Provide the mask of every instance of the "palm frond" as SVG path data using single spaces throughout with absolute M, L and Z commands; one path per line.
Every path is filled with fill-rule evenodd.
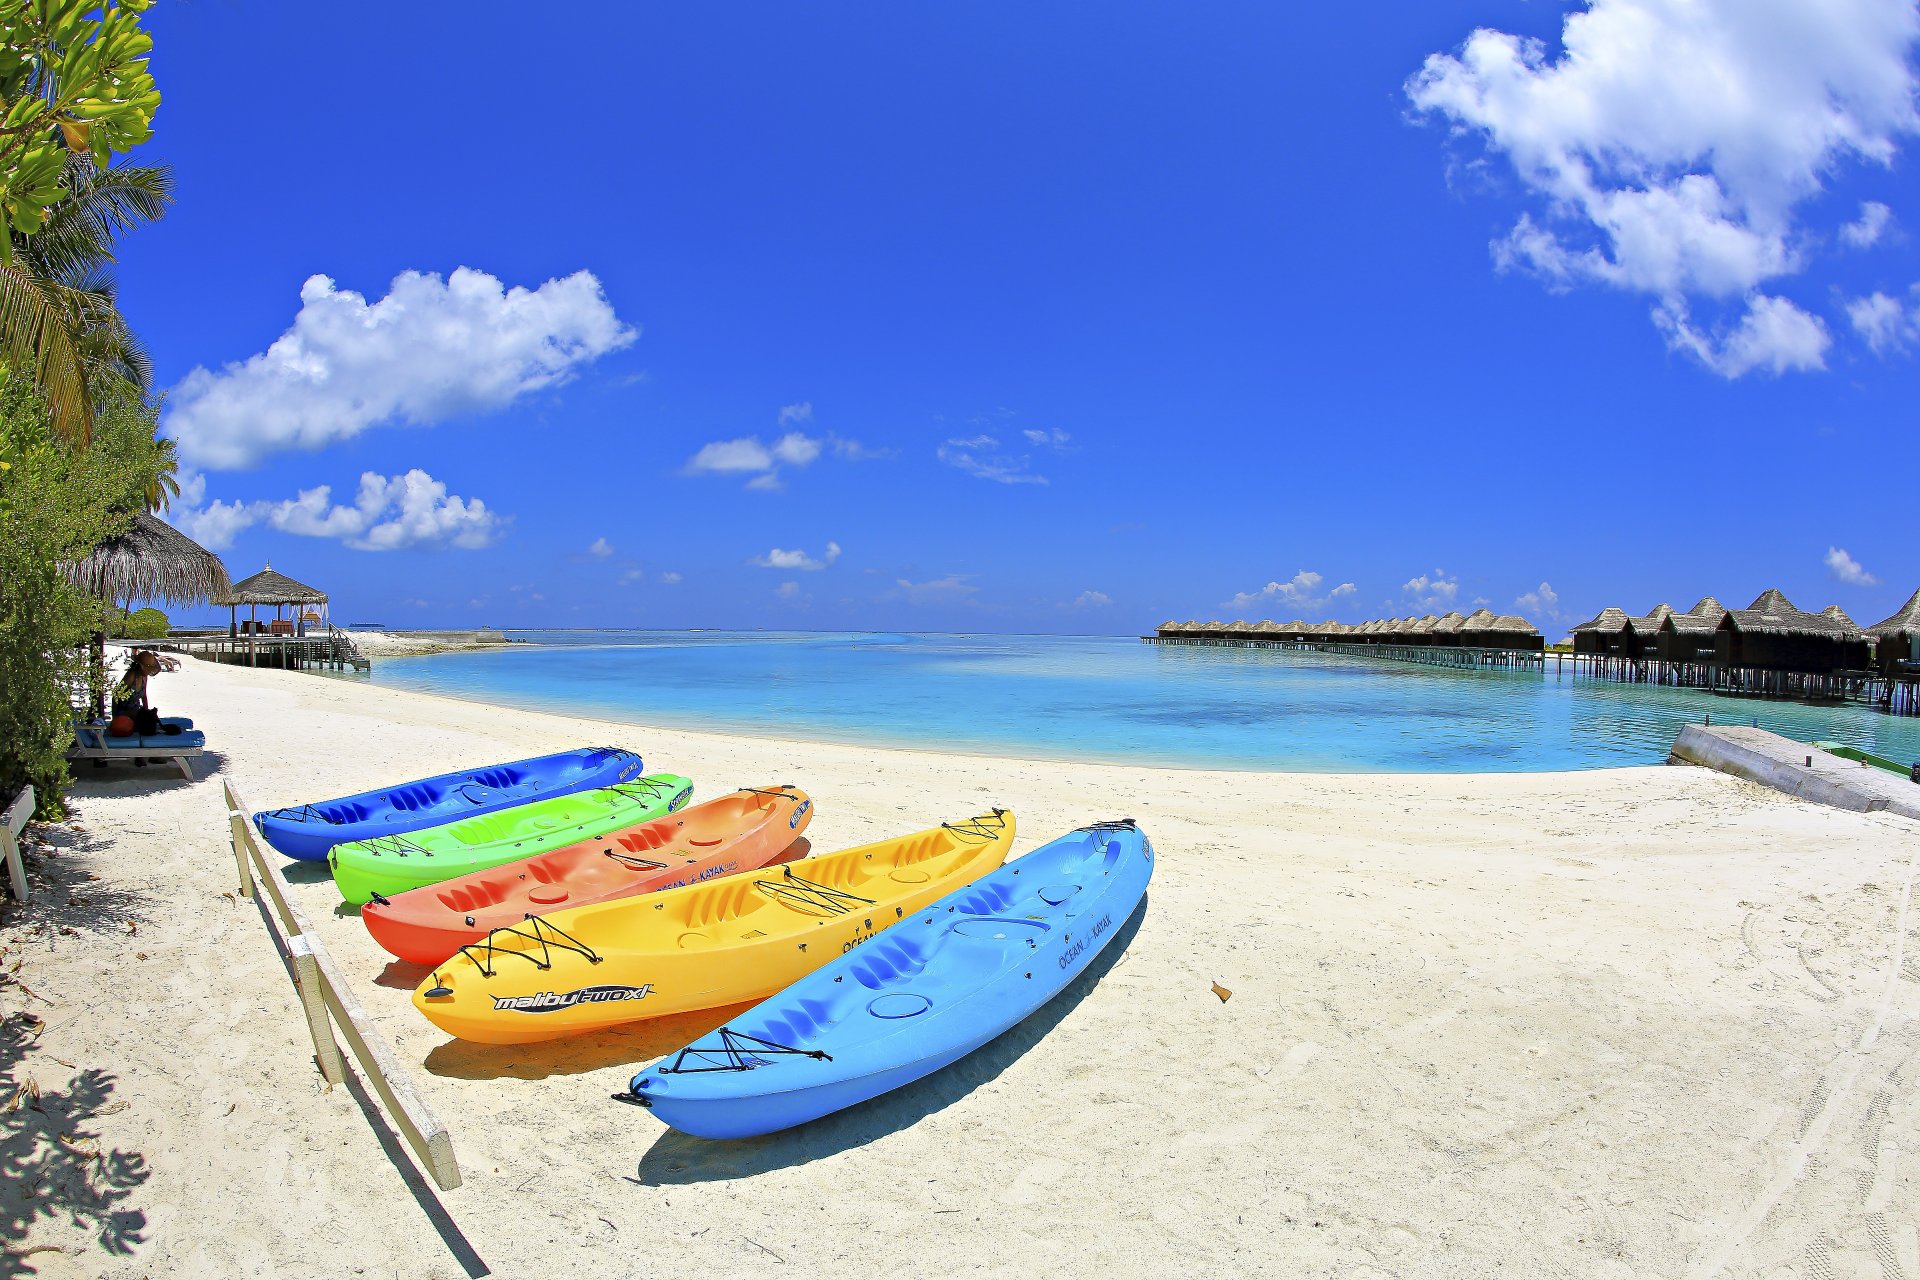
M 74 443 L 85 444 L 91 437 L 91 411 L 85 363 L 67 306 L 69 301 L 16 262 L 0 264 L 0 354 L 16 369 L 31 370 L 34 383 L 49 405 L 55 435 Z

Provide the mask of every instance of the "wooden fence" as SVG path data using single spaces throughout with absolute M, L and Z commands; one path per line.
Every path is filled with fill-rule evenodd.
M 24 904 L 29 901 L 29 889 L 26 879 L 18 838 L 36 810 L 36 795 L 32 785 L 27 785 L 0 816 L 0 855 L 3 855 L 12 895 L 17 901 Z
M 336 1026 L 366 1079 L 422 1168 L 442 1191 L 459 1187 L 462 1181 L 447 1129 L 413 1087 L 399 1061 L 364 1013 L 339 967 L 293 898 L 272 856 L 262 849 L 243 803 L 230 781 L 223 786 L 240 893 L 254 897 L 257 885 L 264 886 L 273 907 L 267 918 L 279 920 L 281 936 L 275 939 L 286 951 L 314 1045 L 316 1065 L 327 1082 L 342 1083 L 346 1067 L 333 1033 Z

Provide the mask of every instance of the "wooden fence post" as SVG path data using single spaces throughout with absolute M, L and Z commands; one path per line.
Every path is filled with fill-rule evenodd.
M 0 819 L 0 852 L 4 857 L 12 893 L 17 901 L 24 904 L 30 901 L 30 894 L 18 841 L 18 837 L 34 813 L 37 801 L 33 787 L 29 785 L 24 787 Z
M 256 893 L 246 845 L 249 836 L 246 816 L 230 809 L 229 814 L 230 840 L 236 863 L 239 893 L 243 896 L 252 897 Z
M 287 940 L 298 994 L 307 1018 L 315 1049 L 316 1062 L 324 1078 L 331 1084 L 340 1084 L 345 1080 L 344 1063 L 334 1036 L 326 1002 L 322 976 L 314 956 L 311 942 L 305 935 L 295 934 Z

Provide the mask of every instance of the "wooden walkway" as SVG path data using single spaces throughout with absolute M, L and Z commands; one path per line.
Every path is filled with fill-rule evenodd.
M 1356 644 L 1290 640 L 1212 637 L 1166 637 L 1155 635 L 1140 637 L 1144 643 L 1179 646 L 1268 649 L 1326 653 L 1344 657 L 1370 658 L 1457 669 L 1540 668 L 1544 654 L 1531 650 L 1481 647 Z
M 259 634 L 232 636 L 225 632 L 206 634 L 178 634 L 149 643 L 151 648 L 169 650 L 224 664 L 270 667 L 299 670 L 370 671 L 371 660 L 360 652 L 349 634 L 331 627 L 322 632 L 311 631 L 305 636 Z
M 1894 715 L 1920 715 L 1920 671 L 1893 676 L 1871 671 L 1802 672 L 1728 666 L 1706 661 L 1673 662 L 1652 658 L 1629 658 L 1616 655 L 1550 653 L 1545 656 L 1556 674 L 1570 671 L 1575 676 L 1624 683 L 1645 683 L 1702 689 L 1722 696 L 1870 705 Z

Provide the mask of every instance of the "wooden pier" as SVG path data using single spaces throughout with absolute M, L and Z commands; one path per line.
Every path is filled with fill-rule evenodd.
M 1908 663 L 1891 674 L 1864 670 L 1813 672 L 1724 665 L 1709 660 L 1669 661 L 1651 657 L 1634 658 L 1608 654 L 1553 652 L 1545 656 L 1555 674 L 1570 673 L 1575 676 L 1621 683 L 1645 683 L 1699 689 L 1722 696 L 1870 705 L 1891 714 L 1920 715 L 1920 668 Z
M 1140 637 L 1144 643 L 1177 646 L 1246 648 L 1316 652 L 1345 657 L 1370 658 L 1457 669 L 1540 668 L 1544 657 L 1541 651 L 1498 647 L 1355 644 L 1313 640 L 1228 637 L 1182 637 L 1153 635 Z
M 270 667 L 295 670 L 370 671 L 371 663 L 346 632 L 330 627 L 298 635 L 251 632 L 236 635 L 230 632 L 177 632 L 164 639 L 149 642 L 147 647 L 176 652 L 223 664 Z

